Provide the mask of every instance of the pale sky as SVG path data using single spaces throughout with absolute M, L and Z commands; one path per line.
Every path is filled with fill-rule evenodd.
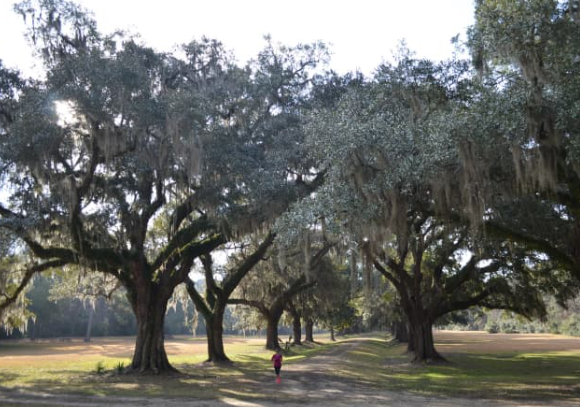
M 466 29 L 473 21 L 473 0 L 334 0 L 294 0 L 290 1 L 264 0 L 77 0 L 86 8 L 93 11 L 100 31 L 108 33 L 116 29 L 123 29 L 140 34 L 146 44 L 162 51 L 169 51 L 176 45 L 206 36 L 222 41 L 227 49 L 231 49 L 242 63 L 254 56 L 264 46 L 263 36 L 269 33 L 274 41 L 289 45 L 321 40 L 330 45 L 332 56 L 330 67 L 341 73 L 357 70 L 369 74 L 384 60 L 388 60 L 402 38 L 418 56 L 438 60 L 451 56 L 453 49 L 449 39 L 458 34 L 464 36 Z M 22 18 L 12 11 L 13 0 L 0 0 L 0 57 L 7 66 L 31 73 L 34 62 L 29 48 L 22 36 L 24 28 Z

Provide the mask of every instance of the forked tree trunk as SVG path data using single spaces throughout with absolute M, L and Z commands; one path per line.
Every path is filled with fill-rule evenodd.
M 314 321 L 310 318 L 309 317 L 306 321 L 305 328 L 305 341 L 308 342 L 314 342 L 313 335 L 313 329 Z

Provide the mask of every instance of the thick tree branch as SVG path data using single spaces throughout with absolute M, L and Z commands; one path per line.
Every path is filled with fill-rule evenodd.
M 26 270 L 22 280 L 19 284 L 14 293 L 10 295 L 6 295 L 4 300 L 0 304 L 0 314 L 8 307 L 16 301 L 18 297 L 30 281 L 35 274 L 48 270 L 55 268 L 64 266 L 68 264 L 65 260 L 57 259 L 33 266 Z
M 229 296 L 238 285 L 242 279 L 264 256 L 273 243 L 275 238 L 275 233 L 270 232 L 262 242 L 258 248 L 239 265 L 232 271 L 228 275 L 225 279 L 222 285 L 224 295 Z
M 152 203 L 148 205 L 141 216 L 143 225 L 146 225 L 153 215 L 164 205 L 165 201 L 165 197 L 163 193 L 163 181 L 159 174 L 155 183 L 156 195 L 155 199 Z
M 152 268 L 155 270 L 161 267 L 162 264 L 172 260 L 174 264 L 179 263 L 180 256 L 183 254 L 182 252 L 196 243 L 195 240 L 199 235 L 205 232 L 211 231 L 214 227 L 213 223 L 208 220 L 204 215 L 194 221 L 189 225 L 175 234 L 171 240 L 152 263 Z M 225 239 L 221 234 L 221 243 L 225 243 Z
M 213 265 L 213 261 L 210 253 L 199 256 L 203 266 L 206 283 L 206 289 L 208 293 L 207 297 L 210 304 L 213 308 L 213 300 L 210 300 L 209 296 L 221 295 L 221 288 L 216 284 L 214 276 Z
M 549 242 L 512 229 L 493 221 L 487 221 L 485 224 L 486 232 L 507 239 L 512 239 L 526 245 L 529 249 L 541 252 L 547 255 L 553 260 L 559 263 L 565 268 L 573 272 L 578 275 L 580 275 L 580 267 L 575 260 L 562 250 L 554 246 Z
M 212 315 L 212 311 L 209 305 L 197 290 L 193 281 L 188 277 L 185 282 L 188 294 L 190 298 L 194 304 L 197 310 L 202 313 L 205 319 L 210 319 Z
M 244 298 L 230 298 L 227 302 L 228 304 L 237 305 L 244 305 L 252 307 L 258 309 L 261 313 L 265 315 L 269 315 L 269 311 L 267 307 L 260 301 L 243 299 Z

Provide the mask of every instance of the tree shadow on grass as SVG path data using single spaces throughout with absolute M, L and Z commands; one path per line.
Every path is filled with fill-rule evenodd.
M 0 372 L 0 383 L 5 383 L 11 381 L 17 380 L 21 375 L 11 372 Z M 3 388 L 3 386 L 0 386 L 0 388 Z
M 490 399 L 539 400 L 556 399 L 560 400 L 580 398 L 580 354 L 561 354 L 555 353 L 521 354 L 509 353 L 493 354 L 454 353 L 445 355 L 451 361 L 451 365 L 431 366 L 408 368 L 387 365 L 385 373 L 386 382 L 391 389 L 450 396 L 473 397 Z

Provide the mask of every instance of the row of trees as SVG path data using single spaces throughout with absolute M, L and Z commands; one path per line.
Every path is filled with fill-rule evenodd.
M 23 1 L 16 8 L 28 22 L 29 36 L 47 69 L 44 80 L 23 79 L 17 72 L 0 66 L 0 181 L 7 196 L 0 205 L 3 259 L 0 290 L 2 324 L 16 324 L 26 305 L 22 295 L 33 275 L 57 268 L 76 275 L 97 273 L 125 289 L 138 325 L 132 370 L 162 372 L 172 370 L 164 349 L 163 327 L 167 304 L 182 284 L 208 326 L 209 360 L 226 361 L 222 337 L 225 305 L 244 304 L 256 308 L 268 322 L 268 346 L 277 347 L 277 326 L 284 309 L 293 316 L 297 333 L 302 320 L 311 328 L 314 310 L 332 319 L 345 301 L 331 302 L 332 297 L 347 298 L 348 283 L 333 257 L 350 257 L 351 271 L 362 262 L 365 288 L 378 273 L 391 284 L 392 320 L 419 362 L 441 359 L 433 344 L 432 326 L 439 317 L 477 305 L 510 310 L 529 317 L 545 315 L 544 293 L 554 294 L 563 301 L 576 293 L 580 280 L 580 196 L 578 122 L 580 111 L 580 31 L 578 1 L 532 0 L 477 0 L 475 24 L 468 33 L 472 62 L 456 58 L 440 63 L 419 59 L 403 48 L 392 63 L 382 64 L 372 77 L 318 73 L 328 54 L 322 44 L 276 47 L 270 41 L 254 61 L 241 68 L 217 41 L 205 40 L 184 45 L 178 54 L 158 53 L 122 33 L 101 35 L 90 15 L 66 0 Z M 188 275 L 197 267 L 205 277 L 205 291 L 199 291 Z M 215 267 L 216 256 L 225 250 L 230 256 L 225 267 Z M 301 293 L 318 286 L 314 301 L 300 301 Z
M 130 336 L 136 334 L 136 319 L 121 289 L 108 298 L 101 296 L 82 296 L 78 289 L 63 291 L 64 285 L 61 277 L 36 276 L 26 297 L 29 302 L 28 310 L 35 316 L 30 318 L 26 327 L 17 328 L 8 332 L 4 330 L 0 331 L 0 338 L 16 339 L 25 337 L 33 340 L 43 338 L 53 338 L 84 337 L 85 341 L 91 341 L 93 337 L 112 336 Z M 187 298 L 187 294 L 178 289 L 178 293 L 169 304 L 164 325 L 165 336 L 181 335 L 206 336 L 205 318 L 197 314 L 191 301 L 183 301 L 179 296 Z M 223 328 L 225 334 L 248 335 L 265 334 L 267 324 L 259 313 L 245 307 L 229 306 L 225 311 Z M 281 330 L 286 336 L 292 335 L 292 320 L 286 319 Z M 310 301 L 312 292 L 304 292 L 300 302 Z M 317 322 L 324 323 L 323 319 L 317 318 Z

